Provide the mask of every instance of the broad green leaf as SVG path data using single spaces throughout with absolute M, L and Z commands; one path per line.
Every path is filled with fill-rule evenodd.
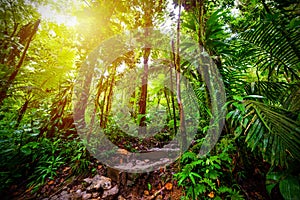
M 31 153 L 31 148 L 29 146 L 25 145 L 26 146 L 21 147 L 21 152 L 25 154 L 26 155 L 30 155 Z
M 300 189 L 299 177 L 294 177 L 290 175 L 286 178 L 284 180 L 280 181 L 279 185 L 280 191 L 285 200 L 292 200 L 299 199 Z

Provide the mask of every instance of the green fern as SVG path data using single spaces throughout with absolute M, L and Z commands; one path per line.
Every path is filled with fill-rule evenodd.
M 181 163 L 191 163 L 189 162 L 194 161 L 198 159 L 197 154 L 193 152 L 189 151 L 188 151 L 184 153 L 181 158 Z

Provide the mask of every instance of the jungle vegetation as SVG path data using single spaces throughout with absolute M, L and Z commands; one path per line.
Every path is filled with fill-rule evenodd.
M 172 53 L 160 51 L 145 42 L 145 47 L 132 49 L 119 56 L 109 64 L 94 83 L 96 124 L 103 129 L 110 141 L 119 147 L 131 152 L 162 146 L 170 141 L 179 133 L 183 143 L 187 148 L 170 168 L 174 175 L 172 179 L 174 186 L 182 189 L 182 199 L 259 199 L 257 193 L 263 198 L 276 199 L 298 199 L 300 192 L 300 81 L 300 2 L 295 0 L 128 0 L 65 0 L 2 0 L 0 4 L 0 135 L 0 193 L 21 190 L 27 193 L 40 193 L 41 187 L 60 176 L 65 167 L 70 167 L 68 177 L 96 172 L 95 165 L 95 158 L 79 136 L 74 119 L 74 112 L 85 114 L 88 103 L 83 90 L 80 100 L 81 106 L 74 105 L 74 89 L 82 68 L 88 57 L 99 45 L 116 35 L 132 30 L 142 30 L 145 38 L 151 33 L 148 27 L 158 30 L 164 30 L 164 34 L 169 34 L 169 42 Z M 226 111 L 218 142 L 209 152 L 202 156 L 198 155 L 199 149 L 206 142 L 204 138 L 211 127 L 210 121 L 215 107 L 214 101 L 218 102 L 208 88 L 219 89 L 218 83 L 211 79 L 209 84 L 201 73 L 193 68 L 194 64 L 180 57 L 182 51 L 197 55 L 193 47 L 180 42 L 182 36 L 192 38 L 211 60 L 220 74 L 222 83 L 224 102 L 219 102 Z M 176 81 L 184 77 L 190 85 L 198 108 L 197 123 L 194 127 L 197 131 L 190 145 L 187 140 L 185 121 L 192 114 L 183 111 L 185 94 Z M 139 71 L 140 75 L 130 82 L 133 86 L 129 102 L 119 102 L 115 94 L 128 95 L 116 87 L 130 71 Z M 113 112 L 115 108 L 125 104 L 130 106 L 129 117 L 132 123 L 140 127 L 137 132 L 127 129 L 128 134 L 121 130 L 118 113 Z M 162 127 L 156 134 L 146 139 L 140 139 L 152 122 Z M 174 88 L 159 87 L 160 81 L 165 80 L 173 81 Z M 50 17 L 45 17 L 46 7 L 54 11 Z M 154 71 L 158 66 L 163 66 L 167 73 Z M 91 80 L 87 72 L 83 80 Z M 111 46 L 112 53 L 117 47 Z M 200 55 L 194 59 L 201 59 Z

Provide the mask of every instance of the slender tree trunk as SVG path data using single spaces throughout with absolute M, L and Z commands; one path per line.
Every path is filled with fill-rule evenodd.
M 172 117 L 171 109 L 170 104 L 170 102 L 167 89 L 165 87 L 163 90 L 165 98 L 167 102 L 167 111 L 168 115 L 167 120 L 171 119 Z
M 136 92 L 135 89 L 130 97 L 130 102 L 129 100 L 130 106 L 130 113 L 132 120 L 133 118 L 136 123 L 137 111 L 137 107 L 136 103 L 137 105 L 136 96 Z M 126 97 L 126 94 L 125 95 Z
M 146 134 L 146 118 L 145 113 L 146 115 L 147 99 L 148 80 L 148 72 L 149 68 L 148 63 L 150 52 L 150 48 L 145 48 L 143 57 L 144 61 L 143 63 L 144 65 L 144 70 L 142 78 L 141 94 L 139 102 L 139 114 L 142 116 L 140 120 L 139 126 L 139 134 Z M 145 31 L 148 32 L 148 30 Z M 147 33 L 144 34 L 147 35 Z
M 139 124 L 139 134 L 146 134 L 147 130 L 146 129 L 146 116 L 147 99 L 148 79 L 148 71 L 149 69 L 148 62 L 151 50 L 149 46 L 149 44 L 146 40 L 150 33 L 149 27 L 153 26 L 152 25 L 152 13 L 151 9 L 147 3 L 145 3 L 144 12 L 145 12 L 144 17 L 145 22 L 144 27 L 145 27 L 144 31 L 145 45 L 143 57 L 144 72 L 142 78 L 141 94 L 139 102 L 139 113 L 141 117 Z
M 115 80 L 116 69 L 113 69 L 113 74 L 112 72 L 111 79 L 112 79 L 110 84 L 109 91 L 107 98 L 107 101 L 105 115 L 105 122 L 104 120 L 105 128 L 108 120 L 109 113 L 110 113 L 113 93 L 113 88 Z
M 23 117 L 28 107 L 30 100 L 30 98 L 26 100 L 19 112 L 18 119 L 17 117 L 17 122 L 15 126 L 16 130 L 18 128 Z
M 87 66 L 87 68 L 81 68 L 87 71 L 83 72 L 86 73 L 82 76 L 84 77 L 79 77 L 83 79 L 82 81 L 81 79 L 83 85 L 82 90 L 79 95 L 79 99 L 76 103 L 75 107 L 74 108 L 74 115 L 76 123 L 78 123 L 78 126 L 83 127 L 87 126 L 86 125 L 85 118 L 85 111 L 87 107 L 88 103 L 88 100 L 90 92 L 90 88 L 92 80 L 93 75 L 94 75 L 93 71 L 93 66 Z M 86 63 L 84 63 L 84 65 L 89 65 Z
M 104 90 L 103 99 L 101 103 L 100 112 L 101 113 L 100 120 L 100 126 L 101 128 L 105 128 L 105 122 L 104 124 L 105 118 L 105 110 L 106 100 L 106 96 L 108 88 L 107 83 L 108 85 L 108 81 L 107 81 L 105 82 L 104 83 L 104 88 L 105 86 Z
M 177 132 L 177 123 L 176 114 L 175 101 L 173 84 L 173 78 L 172 67 L 173 67 L 171 63 L 170 74 L 170 79 L 171 85 L 170 83 L 171 95 L 172 109 L 173 113 L 174 129 L 176 135 Z M 170 114 L 171 118 L 172 118 L 171 112 Z
M 187 139 L 185 122 L 185 118 L 182 101 L 181 100 L 181 95 L 180 80 L 181 76 L 180 71 L 180 28 L 181 8 L 181 0 L 178 1 L 179 9 L 177 23 L 176 50 L 177 51 L 175 51 L 174 42 L 173 43 L 173 52 L 174 52 L 176 52 L 175 57 L 176 78 L 177 96 L 177 101 L 179 109 L 180 119 L 180 130 L 182 142 L 182 149 L 186 149 L 187 147 Z
M 105 76 L 101 75 L 97 88 L 98 88 L 96 98 L 96 105 L 99 110 L 101 106 L 100 101 L 101 94 L 103 90 L 103 81 L 104 77 Z
M 34 24 L 30 34 L 29 35 L 28 39 L 23 52 L 19 61 L 11 75 L 9 77 L 7 81 L 7 82 L 3 88 L 1 88 L 0 95 L 0 105 L 2 105 L 3 101 L 7 96 L 8 89 L 9 89 L 11 85 L 14 81 L 25 59 L 26 55 L 27 52 L 33 37 L 36 33 L 38 29 L 39 23 L 40 25 L 40 20 L 37 20 Z
M 196 6 L 199 7 L 199 14 L 198 19 L 199 23 L 198 34 L 198 42 L 200 47 L 204 47 L 205 46 L 204 41 L 204 19 L 203 21 L 204 13 L 204 8 L 203 1 L 202 3 L 201 1 L 196 3 Z

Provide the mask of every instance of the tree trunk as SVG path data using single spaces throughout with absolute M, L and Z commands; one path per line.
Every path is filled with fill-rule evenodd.
M 170 104 L 169 96 L 168 95 L 168 91 L 166 87 L 163 89 L 163 90 L 165 98 L 167 102 L 167 120 L 168 122 L 171 118 L 172 120 L 172 114 Z
M 170 83 L 171 94 L 172 110 L 173 111 L 172 115 L 173 114 L 174 127 L 175 135 L 177 132 L 177 124 L 176 113 L 175 102 L 173 85 L 173 78 L 172 67 L 173 67 L 171 63 L 170 73 L 170 77 L 171 85 Z M 171 112 L 170 114 L 171 118 L 172 118 Z
M 105 110 L 104 126 L 106 127 L 108 119 L 109 113 L 110 113 L 113 93 L 113 87 L 115 82 L 116 70 L 116 66 L 113 70 L 113 72 L 111 76 L 111 82 L 109 88 L 109 92 L 107 97 L 106 112 Z
M 0 105 L 2 105 L 3 101 L 7 96 L 8 89 L 9 89 L 11 85 L 14 81 L 25 59 L 27 51 L 34 35 L 35 35 L 38 29 L 39 23 L 40 25 L 40 20 L 38 20 L 32 25 L 33 27 L 30 33 L 29 34 L 27 33 L 29 35 L 23 52 L 19 61 L 11 75 L 9 77 L 6 84 L 5 84 L 3 88 L 1 88 L 0 95 Z M 23 30 L 22 28 L 21 31 Z
M 26 100 L 19 112 L 18 119 L 17 117 L 17 122 L 15 126 L 15 128 L 16 130 L 19 126 L 28 107 L 30 100 L 30 98 Z
M 143 57 L 144 61 L 143 63 L 144 65 L 144 70 L 142 78 L 141 94 L 139 102 L 139 114 L 142 116 L 139 123 L 139 134 L 146 134 L 146 118 L 145 114 L 146 114 L 147 101 L 147 97 L 148 79 L 148 70 L 149 66 L 148 65 L 148 61 L 150 53 L 150 48 L 145 48 Z M 146 35 L 148 31 L 146 30 L 145 36 Z
M 106 127 L 105 124 L 105 111 L 106 99 L 106 95 L 108 88 L 107 83 L 108 85 L 108 80 L 106 80 L 103 85 L 104 89 L 102 90 L 104 90 L 103 97 L 100 108 L 100 126 L 101 128 L 105 128 Z
M 176 79 L 177 97 L 177 101 L 179 110 L 180 118 L 180 129 L 182 146 L 181 149 L 186 149 L 187 147 L 187 140 L 185 122 L 185 117 L 182 103 L 181 98 L 180 77 L 181 79 L 180 68 L 180 27 L 181 7 L 181 2 L 180 0 L 178 1 L 179 7 L 178 17 L 177 24 L 177 33 L 175 61 L 176 75 Z M 173 52 L 175 52 L 174 41 L 173 44 Z

